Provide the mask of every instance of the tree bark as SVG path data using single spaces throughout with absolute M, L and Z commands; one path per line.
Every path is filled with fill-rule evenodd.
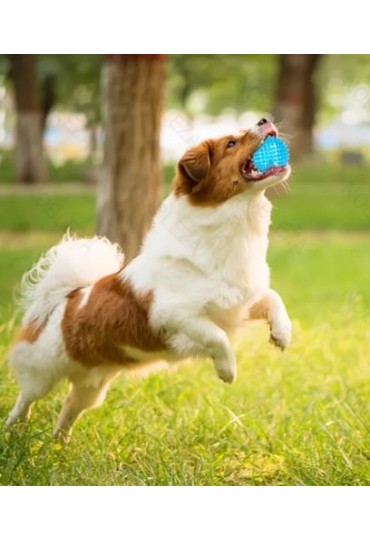
M 292 138 L 290 147 L 292 160 L 298 161 L 305 157 L 312 155 L 314 150 L 313 137 L 313 130 L 315 123 L 315 116 L 317 105 L 314 77 L 321 55 L 315 54 L 284 54 L 279 56 L 279 68 L 276 97 L 275 110 L 275 115 L 276 121 L 281 123 L 284 129 Z
M 106 60 L 103 70 L 103 114 L 105 130 L 103 169 L 98 184 L 98 218 L 97 225 L 98 233 L 106 236 L 121 245 L 125 253 L 126 261 L 131 260 L 136 255 L 159 202 L 159 189 L 161 177 L 159 149 L 160 129 L 164 98 L 165 66 L 164 58 L 159 55 L 111 55 Z
M 55 105 L 57 97 L 56 90 L 56 84 L 57 80 L 55 75 L 51 74 L 47 74 L 42 83 L 42 128 L 44 132 L 47 124 L 48 117 Z
M 16 162 L 16 179 L 18 183 L 32 184 L 41 183 L 47 180 L 47 171 L 43 147 L 43 139 L 42 118 L 39 91 L 37 84 L 36 59 L 36 55 L 9 55 L 10 61 L 10 73 L 14 87 L 16 110 L 16 146 L 15 150 Z

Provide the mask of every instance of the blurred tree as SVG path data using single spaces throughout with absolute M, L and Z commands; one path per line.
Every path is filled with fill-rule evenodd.
M 16 178 L 18 182 L 32 184 L 44 182 L 47 178 L 47 171 L 43 148 L 42 127 L 42 118 L 40 97 L 37 78 L 36 61 L 36 55 L 27 54 L 23 55 L 16 55 L 9 55 L 10 65 L 10 76 L 13 83 L 15 96 L 16 112 Z
M 48 116 L 54 107 L 56 103 L 57 98 L 56 91 L 56 84 L 57 80 L 54 74 L 46 74 L 42 82 L 41 92 L 42 106 L 42 125 L 43 131 L 45 130 Z
M 274 100 L 277 117 L 292 135 L 293 153 L 304 148 L 304 154 L 312 151 L 312 125 L 317 108 L 316 123 L 326 124 L 344 111 L 356 108 L 364 110 L 363 118 L 370 113 L 370 55 L 325 55 L 321 60 L 317 59 L 313 68 L 311 82 L 304 69 L 293 70 L 294 76 L 288 76 L 289 69 L 282 68 L 282 58 L 277 55 L 170 55 L 168 63 L 167 92 L 167 106 L 180 109 L 192 117 L 204 113 L 217 116 L 225 111 L 239 114 L 246 110 L 254 110 L 262 114 L 271 111 Z M 52 110 L 82 113 L 86 119 L 86 126 L 90 133 L 92 156 L 98 146 L 97 127 L 101 124 L 100 84 L 103 55 L 37 55 L 37 68 L 40 94 L 39 98 L 44 124 Z M 311 90 L 311 104 L 298 107 L 282 82 L 288 78 L 294 82 L 293 87 L 298 85 L 299 100 L 309 98 L 310 92 L 300 90 L 305 87 Z M 9 56 L 0 55 L 0 76 L 9 72 Z M 303 110 L 306 116 L 304 121 L 298 120 L 298 124 L 291 126 L 289 120 L 290 115 L 301 115 Z M 285 90 L 280 89 L 283 96 L 278 107 L 276 95 L 276 82 L 279 73 L 279 83 Z M 307 59 L 316 55 L 285 55 L 286 60 L 290 57 L 302 57 Z M 7 127 L 13 125 L 13 114 L 7 114 Z M 72 117 L 70 126 L 62 126 L 74 132 L 76 125 Z M 70 117 L 66 116 L 58 119 L 69 121 Z
M 159 188 L 161 181 L 159 154 L 159 139 L 164 97 L 165 73 L 165 64 L 163 55 L 107 55 L 103 71 L 103 109 L 105 136 L 103 171 L 98 184 L 98 233 L 107 236 L 113 241 L 119 242 L 125 253 L 126 260 L 130 260 L 136 255 L 156 208 L 159 198 Z
M 361 109 L 364 113 L 364 119 L 370 116 L 370 54 L 356 54 L 334 55 L 325 55 L 320 65 L 318 76 L 318 82 L 321 96 L 318 121 L 322 123 L 326 123 L 345 111 L 347 108 L 354 109 Z
M 203 112 L 213 115 L 219 115 L 225 110 L 233 110 L 238 113 L 255 109 L 265 112 L 269 109 L 273 99 L 273 92 L 277 69 L 275 55 L 171 55 L 169 61 L 168 93 L 169 97 L 168 103 L 170 107 L 179 107 L 191 115 Z
M 313 130 L 315 123 L 315 116 L 317 108 L 317 102 L 314 76 L 320 60 L 321 55 L 313 54 L 284 54 L 279 56 L 279 72 L 277 82 L 277 86 L 275 108 L 275 116 L 277 121 L 282 123 L 284 130 L 288 132 L 292 137 L 290 148 L 292 159 L 296 161 L 313 154 Z
M 103 55 L 77 55 L 40 55 L 39 60 L 39 67 L 40 79 L 44 81 L 51 78 L 54 79 L 54 93 L 57 93 L 57 101 L 58 109 L 83 113 L 86 117 L 88 125 L 95 125 L 99 123 L 101 118 L 100 109 L 100 84 L 101 70 Z
M 40 78 L 43 82 L 43 99 L 45 124 L 47 115 L 56 104 L 59 111 L 82 113 L 86 119 L 86 127 L 90 133 L 90 148 L 92 158 L 97 150 L 97 129 L 101 121 L 100 84 L 101 70 L 103 55 L 40 55 L 39 62 Z M 73 122 L 69 129 L 74 130 Z M 47 108 L 48 102 L 51 105 Z

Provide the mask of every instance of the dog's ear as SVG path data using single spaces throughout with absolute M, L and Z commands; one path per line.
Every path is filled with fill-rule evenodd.
M 206 176 L 211 165 L 211 157 L 212 155 L 211 146 L 208 141 L 205 141 L 193 148 L 188 150 L 180 160 L 178 166 L 179 170 L 184 178 L 190 191 L 200 183 Z

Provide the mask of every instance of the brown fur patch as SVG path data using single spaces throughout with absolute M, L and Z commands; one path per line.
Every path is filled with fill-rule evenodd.
M 38 338 L 41 333 L 46 326 L 46 322 L 40 324 L 33 320 L 26 325 L 21 327 L 15 338 L 14 344 L 20 343 L 18 342 L 26 341 L 30 343 L 34 343 Z
M 69 296 L 62 323 L 62 329 L 66 350 L 70 357 L 90 367 L 107 363 L 113 363 L 128 366 L 136 362 L 127 357 L 122 350 L 122 346 L 129 346 L 149 352 L 163 351 L 166 347 L 163 337 L 153 332 L 149 323 L 149 311 L 153 301 L 153 292 L 140 296 L 136 295 L 128 281 L 122 281 L 116 273 L 100 280 L 93 285 L 87 303 L 80 308 L 82 296 L 80 289 L 72 292 Z
M 174 183 L 174 192 L 176 196 L 187 195 L 192 204 L 200 206 L 216 206 L 249 188 L 250 183 L 244 179 L 241 173 L 242 164 L 249 158 L 260 144 L 261 139 L 254 130 L 244 132 L 238 136 L 229 136 L 216 139 L 208 140 L 187 151 L 179 163 Z M 228 145 L 229 141 L 236 141 L 235 145 L 229 148 Z
M 251 319 L 268 319 L 268 314 L 269 310 L 268 301 L 264 298 L 254 304 L 250 309 L 248 318 Z

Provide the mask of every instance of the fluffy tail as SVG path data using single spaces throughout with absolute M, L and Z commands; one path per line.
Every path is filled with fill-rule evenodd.
M 78 238 L 72 237 L 67 233 L 60 243 L 50 249 L 22 279 L 21 283 L 20 306 L 25 313 L 24 322 L 35 321 L 41 324 L 45 321 L 58 304 L 62 302 L 69 293 L 78 288 L 87 286 L 107 275 L 117 272 L 123 267 L 124 257 L 118 245 L 111 243 L 108 239 L 97 236 L 91 239 Z

